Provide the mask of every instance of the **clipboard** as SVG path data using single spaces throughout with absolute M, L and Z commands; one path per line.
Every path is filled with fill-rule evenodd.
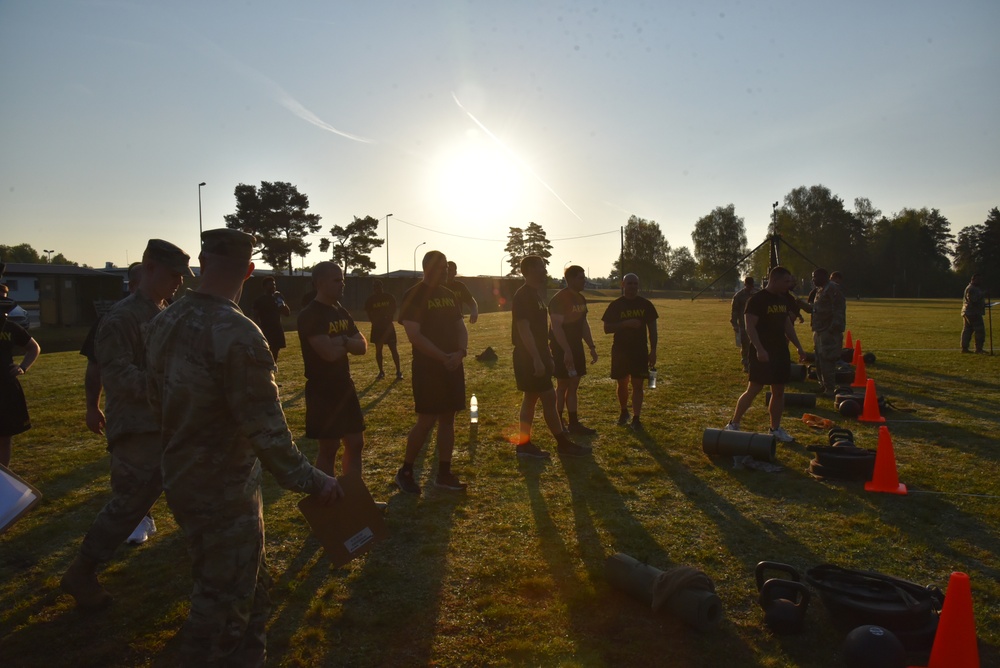
M 0 535 L 4 532 L 41 500 L 42 495 L 37 489 L 5 467 L 0 464 Z
M 332 505 L 324 505 L 317 497 L 312 495 L 302 498 L 297 505 L 308 523 L 314 536 L 319 540 L 329 558 L 335 567 L 343 566 L 355 558 L 367 552 L 378 542 L 389 534 L 382 513 L 376 506 L 374 501 L 360 476 L 346 475 L 337 478 L 345 496 Z

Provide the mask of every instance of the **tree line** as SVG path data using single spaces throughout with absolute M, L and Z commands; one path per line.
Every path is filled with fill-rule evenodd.
M 696 221 L 692 234 L 693 252 L 686 247 L 671 249 L 657 223 L 632 216 L 624 228 L 623 251 L 610 270 L 613 280 L 628 272 L 638 273 L 648 287 L 666 289 L 701 289 L 716 280 L 728 288 L 737 284 L 747 274 L 760 278 L 766 275 L 770 260 L 771 238 L 776 238 L 779 262 L 807 281 L 815 265 L 845 273 L 848 293 L 869 296 L 924 297 L 955 296 L 968 281 L 972 273 L 982 273 L 984 284 L 1000 292 L 1000 211 L 995 207 L 988 212 L 984 223 L 961 229 L 957 236 L 951 234 L 949 221 L 935 208 L 905 209 L 886 217 L 866 198 L 855 198 L 853 210 L 848 210 L 841 199 L 823 185 L 796 188 L 775 205 L 767 237 L 755 251 L 747 243 L 744 219 L 736 214 L 734 205 L 720 206 Z
M 982 222 L 951 234 L 949 221 L 935 208 L 905 208 L 886 217 L 868 198 L 856 197 L 852 211 L 824 185 L 796 188 L 775 204 L 768 234 L 778 239 L 779 261 L 797 276 L 807 279 L 815 265 L 845 273 L 848 293 L 869 296 L 923 297 L 955 296 L 974 272 L 982 274 L 984 284 L 1000 293 L 1000 209 L 993 207 Z M 770 244 L 762 243 L 754 253 L 748 243 L 744 220 L 732 204 L 717 207 L 694 223 L 691 248 L 672 248 L 656 222 L 632 215 L 624 226 L 621 253 L 611 267 L 609 277 L 616 282 L 625 273 L 638 273 L 646 286 L 655 289 L 700 289 L 715 281 L 727 287 L 735 286 L 747 273 L 761 278 L 768 268 Z M 235 187 L 236 211 L 224 217 L 227 226 L 256 235 L 262 260 L 278 272 L 292 269 L 294 256 L 306 256 L 312 244 L 305 239 L 321 230 L 321 216 L 308 212 L 309 198 L 288 182 L 263 182 L 258 186 L 240 184 Z M 385 242 L 377 236 L 379 219 L 367 215 L 342 226 L 334 225 L 318 245 L 350 273 L 368 274 L 376 267 L 369 254 Z M 518 275 L 520 258 L 536 254 L 548 261 L 552 247 L 541 224 L 532 222 L 523 228 L 511 226 L 505 250 L 511 275 Z M 73 264 L 60 253 L 50 259 L 25 244 L 0 247 L 0 259 L 10 262 Z

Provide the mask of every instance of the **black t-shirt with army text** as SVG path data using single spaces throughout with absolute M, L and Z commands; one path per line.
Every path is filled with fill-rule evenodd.
M 380 294 L 373 294 L 369 296 L 365 303 L 364 308 L 373 326 L 383 326 L 392 323 L 394 318 L 397 304 L 394 295 L 384 292 Z
M 562 327 L 565 335 L 571 340 L 581 338 L 583 334 L 583 324 L 586 319 L 588 311 L 586 298 L 581 294 L 569 288 L 564 288 L 555 294 L 549 302 L 548 307 L 550 314 L 563 316 Z M 550 341 L 557 342 L 550 328 Z
M 319 335 L 327 335 L 331 337 L 344 336 L 351 337 L 359 331 L 349 312 L 339 304 L 329 305 L 313 300 L 298 314 L 297 327 L 304 363 L 305 376 L 308 380 L 324 382 L 337 382 L 350 381 L 350 368 L 347 356 L 335 362 L 324 360 L 313 348 L 307 339 Z
M 399 324 L 403 324 L 407 321 L 420 323 L 420 333 L 434 344 L 438 349 L 447 354 L 459 351 L 459 332 L 455 320 L 462 320 L 461 306 L 454 293 L 442 286 L 433 287 L 422 281 L 404 293 L 400 310 Z M 413 351 L 414 360 L 428 361 L 428 356 L 414 346 Z
M 790 300 L 786 294 L 775 294 L 767 290 L 761 290 L 748 300 L 745 313 L 754 315 L 758 318 L 756 327 L 760 341 L 766 351 L 770 352 L 784 348 L 787 352 L 787 345 L 785 331 L 785 326 L 790 316 Z
M 545 303 L 534 288 L 526 284 L 516 291 L 512 301 L 512 325 L 511 332 L 512 342 L 515 347 L 523 347 L 517 328 L 517 321 L 522 320 L 527 320 L 537 350 L 541 351 L 547 349 L 548 317 L 548 310 Z
M 658 314 L 654 306 L 649 300 L 638 296 L 631 300 L 622 296 L 611 302 L 601 320 L 607 323 L 615 323 L 638 318 L 643 323 L 643 327 L 632 329 L 619 329 L 614 333 L 613 346 L 626 349 L 645 348 L 647 343 L 646 335 L 648 326 L 658 319 Z

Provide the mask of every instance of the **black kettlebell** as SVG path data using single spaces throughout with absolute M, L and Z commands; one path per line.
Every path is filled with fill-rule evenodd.
M 792 634 L 799 633 L 802 629 L 811 593 L 803 583 L 774 578 L 766 581 L 760 591 L 759 602 L 764 611 L 764 622 L 774 632 L 780 634 Z
M 800 581 L 800 575 L 792 566 L 780 562 L 762 561 L 755 566 L 755 579 L 758 592 L 762 590 L 765 581 L 773 579 L 783 582 L 792 582 L 796 583 Z M 790 588 L 786 591 L 781 590 L 780 586 L 774 586 L 772 595 L 781 598 L 794 598 L 795 594 L 795 589 Z M 788 578 L 780 579 L 767 576 L 772 572 L 780 573 L 788 576 Z

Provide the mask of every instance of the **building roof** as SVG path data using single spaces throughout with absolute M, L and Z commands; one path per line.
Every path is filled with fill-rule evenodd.
M 100 276 L 105 277 L 110 275 L 107 272 L 85 267 L 81 267 L 74 265 L 54 265 L 38 263 L 6 263 L 5 275 L 14 276 L 72 275 L 91 276 Z

